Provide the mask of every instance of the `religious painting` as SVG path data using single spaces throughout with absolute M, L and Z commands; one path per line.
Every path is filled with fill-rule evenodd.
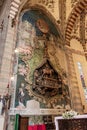
M 17 73 L 16 92 L 15 107 L 19 109 L 23 109 L 27 107 L 27 102 L 32 99 L 36 100 L 40 103 L 40 107 L 43 108 L 65 108 L 66 105 L 70 106 L 70 101 L 68 84 L 64 81 L 65 79 L 67 83 L 67 77 L 65 72 L 60 64 L 61 56 L 58 52 L 58 49 L 63 52 L 62 36 L 59 29 L 57 28 L 56 27 L 50 18 L 40 10 L 34 9 L 36 10 L 31 10 L 25 11 L 21 16 L 19 21 L 18 32 L 17 44 L 17 48 L 19 52 L 17 56 Z

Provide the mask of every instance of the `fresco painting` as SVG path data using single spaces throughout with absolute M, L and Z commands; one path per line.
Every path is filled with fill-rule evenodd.
M 52 22 L 49 18 L 47 18 L 49 17 L 39 10 L 28 10 L 21 16 L 18 29 L 18 35 L 17 48 L 19 49 L 18 62 L 17 78 L 16 91 L 15 107 L 19 109 L 23 109 L 26 108 L 27 101 L 33 99 L 37 100 L 40 104 L 41 109 L 42 108 L 63 108 L 67 107 L 70 108 L 70 103 L 69 90 L 67 82 L 67 77 L 60 64 L 59 65 L 59 60 L 58 53 L 56 49 L 61 39 L 61 35 L 59 30 L 57 29 L 56 28 Z M 66 84 L 65 82 L 64 80 L 66 80 Z

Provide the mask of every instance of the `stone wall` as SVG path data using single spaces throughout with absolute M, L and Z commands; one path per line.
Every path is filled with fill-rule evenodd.
M 84 74 L 86 78 L 87 74 L 87 72 L 86 65 L 87 67 L 87 62 L 85 59 L 84 51 L 82 48 L 84 47 L 85 48 L 84 44 L 83 47 L 79 44 L 76 40 L 73 40 L 71 44 L 70 43 L 71 47 L 68 46 L 65 48 L 62 48 L 61 45 L 57 48 L 56 49 L 57 53 L 56 51 L 55 59 L 58 58 L 57 62 L 56 63 L 60 64 L 68 73 L 70 77 L 68 78 L 70 87 L 71 98 L 72 100 L 72 105 L 74 109 L 79 111 L 82 112 L 83 110 L 83 105 L 85 104 L 83 91 L 79 76 L 78 71 L 76 64 L 78 61 L 82 63 Z M 11 88 L 11 83 L 10 78 L 13 73 L 14 52 L 16 41 L 17 43 L 16 37 L 17 39 L 17 25 L 12 27 L 12 22 L 13 20 L 10 16 L 9 18 L 10 4 L 10 0 L 5 1 L 7 2 L 2 10 L 2 12 L 0 15 L 0 25 L 3 25 L 3 28 L 0 29 L 0 49 L 1 47 L 0 54 L 0 94 L 6 94 L 7 92 L 7 86 L 9 82 L 10 86 Z M 48 2 L 40 0 L 36 0 L 32 1 L 32 0 L 27 4 L 23 6 L 27 7 L 25 9 L 30 7 L 31 6 L 35 6 L 39 5 L 38 8 L 41 6 L 41 9 L 43 6 L 43 10 L 44 12 L 46 8 L 46 14 L 51 14 L 53 17 L 52 22 L 54 19 L 55 26 L 58 19 L 59 20 L 60 20 L 59 5 L 59 1 L 54 0 L 53 3 L 50 1 Z M 63 14 L 62 12 L 62 20 L 65 18 L 67 20 L 74 6 L 77 2 L 78 0 L 76 2 L 72 0 L 68 1 L 69 0 L 66 0 L 66 7 L 63 5 L 66 12 Z M 17 18 L 19 17 L 20 11 L 22 9 L 23 5 L 22 0 L 21 5 L 21 6 L 19 9 L 18 16 Z M 61 25 L 63 24 L 64 28 L 61 27 L 61 31 L 63 28 L 64 32 L 66 22 L 66 20 L 64 24 L 63 22 Z M 85 82 L 87 85 L 87 81 L 85 77 Z M 79 41 L 79 43 L 81 42 L 79 39 L 77 38 Z M 14 91 L 12 87 L 11 89 Z M 13 7 L 15 5 L 14 3 Z M 14 20 L 18 20 L 18 19 L 16 19 Z M 59 27 L 57 26 L 56 26 L 57 28 Z M 12 11 L 11 13 L 13 13 Z M 16 21 L 18 22 L 20 21 Z M 62 34 L 64 34 L 63 32 Z M 64 50 L 62 49 L 66 49 Z M 65 51 L 65 53 L 63 52 Z M 13 86 L 15 86 L 14 84 Z M 76 48 L 73 48 L 74 47 Z M 79 105 L 76 105 L 77 104 Z

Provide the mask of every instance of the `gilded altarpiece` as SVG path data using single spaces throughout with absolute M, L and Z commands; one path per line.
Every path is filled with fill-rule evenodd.
M 60 32 L 49 18 L 40 10 L 29 10 L 22 14 L 19 21 L 18 32 L 17 44 L 17 48 L 19 51 L 18 59 L 17 76 L 16 92 L 15 107 L 19 109 L 22 109 L 27 107 L 26 105 L 29 100 L 33 99 L 39 102 L 41 108 L 50 108 L 55 109 L 56 108 L 63 109 L 61 108 L 69 109 L 71 106 L 69 91 L 69 89 L 67 79 L 67 74 L 65 69 L 64 68 L 64 64 L 61 64 L 60 61 L 65 61 L 64 50 L 64 46 Z

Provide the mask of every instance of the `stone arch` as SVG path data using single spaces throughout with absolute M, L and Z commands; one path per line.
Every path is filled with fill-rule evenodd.
M 32 9 L 39 10 L 47 16 L 52 22 L 55 26 L 60 36 L 60 38 L 62 41 L 63 44 L 64 42 L 64 38 L 61 31 L 59 26 L 56 20 L 48 10 L 44 7 L 40 5 L 37 4 L 33 6 L 28 7 L 30 8 L 25 9 L 22 11 L 21 12 L 23 13 L 28 10 L 34 10 Z
M 10 11 L 9 16 L 14 19 L 19 9 L 20 4 L 21 4 L 20 0 L 12 0 L 10 8 Z
M 68 21 L 66 27 L 65 34 L 66 44 L 70 45 L 71 33 L 74 25 L 77 18 L 85 7 L 87 6 L 87 0 L 80 0 L 80 3 L 79 1 L 73 9 L 68 19 Z
M 45 7 L 38 4 L 36 4 L 32 6 L 31 5 L 26 9 L 23 8 L 27 2 L 27 0 L 21 2 L 20 0 L 13 0 L 11 3 L 10 14 L 9 14 L 12 19 L 14 19 L 17 15 L 19 18 L 19 16 L 21 12 L 25 12 L 27 10 L 31 9 L 35 9 L 40 10 L 45 13 L 54 24 L 56 28 L 60 35 L 60 40 L 61 38 L 63 42 L 61 43 L 64 43 L 64 38 L 60 30 L 60 28 L 56 20 L 52 15 Z

